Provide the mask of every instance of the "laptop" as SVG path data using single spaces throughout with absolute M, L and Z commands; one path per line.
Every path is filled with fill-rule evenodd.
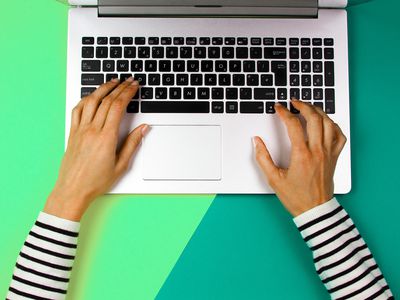
M 274 112 L 274 103 L 279 102 L 298 114 L 290 104 L 290 98 L 295 97 L 322 108 L 342 129 L 345 135 L 350 139 L 348 56 L 346 0 L 86 0 L 70 0 L 68 44 L 66 119 L 66 140 L 69 134 L 71 110 L 81 98 L 89 94 L 101 84 L 115 77 L 123 79 L 133 76 L 142 83 L 140 91 L 132 100 L 122 123 L 120 140 L 139 124 L 146 123 L 152 126 L 134 158 L 130 169 L 110 193 L 156 194 L 161 193 L 190 194 L 238 193 L 261 194 L 274 193 L 257 167 L 253 152 L 252 137 L 258 135 L 264 139 L 275 162 L 283 167 L 289 165 L 290 146 L 285 127 Z M 350 141 L 341 154 L 334 179 L 336 194 L 349 193 L 351 186 Z

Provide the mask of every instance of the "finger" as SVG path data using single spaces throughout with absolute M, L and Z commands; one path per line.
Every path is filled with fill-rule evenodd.
M 117 87 L 119 81 L 118 79 L 114 79 L 112 80 L 107 82 L 103 84 L 96 90 L 90 95 L 86 98 L 84 107 L 83 107 L 81 123 L 86 124 L 90 123 L 93 119 L 99 107 L 100 102 L 113 90 Z
M 103 100 L 98 109 L 94 118 L 93 123 L 95 126 L 102 127 L 104 126 L 106 119 L 113 102 L 129 87 L 130 87 L 134 80 L 132 76 L 131 78 L 129 78 L 121 84 L 115 89 Z
M 117 162 L 116 169 L 117 174 L 121 175 L 127 168 L 129 164 L 129 162 L 136 150 L 140 144 L 143 138 L 148 131 L 150 127 L 146 124 L 142 124 L 136 128 L 129 134 L 124 143 L 119 153 Z
M 84 99 L 82 99 L 74 108 L 72 111 L 71 122 L 71 132 L 74 132 L 79 126 L 81 119 L 82 112 L 84 105 Z
M 122 91 L 120 95 L 115 99 L 113 101 L 108 111 L 104 125 L 104 130 L 114 130 L 118 131 L 122 118 L 126 111 L 126 109 L 133 97 L 137 92 L 139 88 L 139 81 L 133 81 L 126 89 Z
M 296 148 L 300 148 L 307 147 L 301 123 L 298 117 L 297 117 L 293 114 L 285 107 L 280 104 L 281 103 L 276 103 L 275 105 L 275 109 L 277 113 L 280 118 L 284 123 L 287 129 L 288 135 L 293 147 Z
M 298 100 L 292 100 L 292 105 L 299 111 L 306 121 L 306 127 L 310 149 L 321 149 L 323 146 L 323 119 L 320 114 L 316 112 L 315 108 L 309 104 L 302 102 Z
M 253 138 L 253 142 L 255 149 L 255 156 L 258 164 L 261 169 L 266 176 L 268 181 L 270 185 L 274 185 L 276 179 L 279 173 L 279 168 L 275 165 L 265 144 L 261 138 L 257 136 Z
M 338 131 L 338 127 L 337 125 L 321 108 L 317 107 L 315 107 L 316 112 L 322 117 L 323 121 L 324 134 L 323 135 L 324 139 L 324 143 L 325 149 L 329 150 L 327 151 L 332 151 L 332 148 L 335 147 L 338 141 L 339 137 L 339 135 L 341 132 L 340 127 Z
M 335 155 L 338 157 L 342 151 L 347 141 L 347 139 L 338 124 L 335 123 L 334 126 L 335 124 L 337 135 L 337 141 L 335 145 L 333 150 Z

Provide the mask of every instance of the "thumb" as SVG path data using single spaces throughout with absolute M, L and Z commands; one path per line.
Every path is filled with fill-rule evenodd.
M 266 146 L 261 138 L 257 136 L 256 136 L 254 137 L 253 138 L 253 143 L 255 151 L 255 156 L 258 164 L 261 169 L 266 176 L 269 182 L 273 181 L 273 180 L 279 173 L 279 169 L 275 164 L 272 159 L 270 154 Z
M 150 127 L 146 124 L 142 124 L 134 129 L 127 137 L 119 153 L 116 168 L 117 173 L 120 174 L 125 171 L 128 166 L 129 162 L 135 151 L 137 149 Z

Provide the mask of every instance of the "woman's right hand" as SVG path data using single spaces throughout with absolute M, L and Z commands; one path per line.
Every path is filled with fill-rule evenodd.
M 307 139 L 304 135 L 304 132 L 300 121 L 298 117 L 290 112 L 287 108 L 279 104 L 275 105 L 276 111 L 281 120 L 285 123 L 292 147 L 291 151 L 290 164 L 288 169 L 283 169 L 275 165 L 263 140 L 259 136 L 254 137 L 254 141 L 256 157 L 259 166 L 265 175 L 269 184 L 288 211 L 295 217 L 312 208 L 328 201 L 332 199 L 334 190 L 333 177 L 338 158 L 346 142 L 346 138 L 337 124 L 332 121 L 321 109 L 314 106 L 294 99 L 291 104 L 304 116 L 306 123 Z

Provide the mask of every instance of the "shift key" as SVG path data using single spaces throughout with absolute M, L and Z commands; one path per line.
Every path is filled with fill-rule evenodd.
M 81 85 L 100 85 L 104 83 L 104 74 L 82 74 L 81 81 Z

